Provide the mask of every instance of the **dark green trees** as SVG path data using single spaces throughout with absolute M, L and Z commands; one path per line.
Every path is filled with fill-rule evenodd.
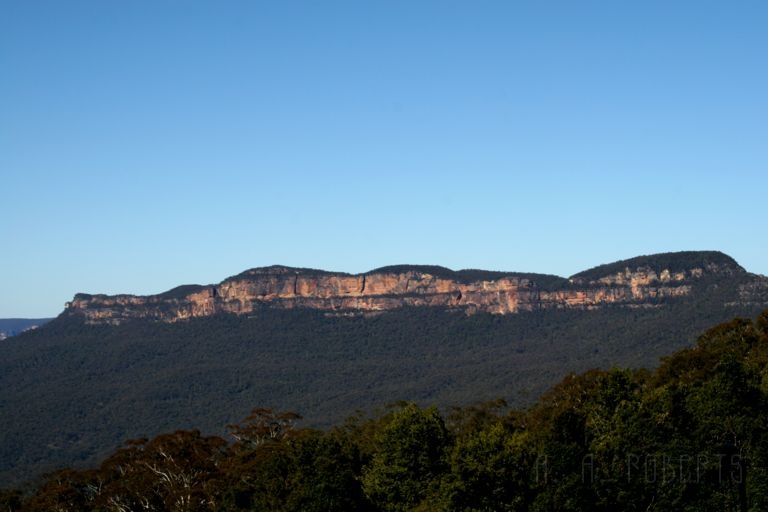
M 363 471 L 362 479 L 364 492 L 381 510 L 392 511 L 401 511 L 412 510 L 418 506 L 427 507 L 428 502 L 435 499 L 441 476 L 447 468 L 447 460 L 448 434 L 441 416 L 435 408 L 421 409 L 413 404 L 407 404 L 400 410 L 395 412 L 390 419 L 375 435 L 375 452 L 370 463 Z
M 346 425 L 325 432 L 294 427 L 297 415 L 256 408 L 243 424 L 231 427 L 235 443 L 194 431 L 182 431 L 127 443 L 96 469 L 85 471 L 63 470 L 52 474 L 28 497 L 12 491 L 0 491 L 0 512 L 213 511 L 276 511 L 280 512 L 379 511 L 606 511 L 655 510 L 756 512 L 768 510 L 768 310 L 755 321 L 735 320 L 706 331 L 694 346 L 665 359 L 656 371 L 611 369 L 569 376 L 526 411 L 507 411 L 503 400 L 451 411 L 445 422 L 439 410 L 404 402 L 378 418 L 350 420 Z
M 360 472 L 360 457 L 356 447 L 337 432 L 326 433 L 308 429 L 295 429 L 294 422 L 300 417 L 292 413 L 276 413 L 268 409 L 255 409 L 242 425 L 230 427 L 236 440 L 222 468 L 226 476 L 222 487 L 222 504 L 220 510 L 227 511 L 323 511 L 366 510 L 368 502 L 363 495 L 358 476 Z

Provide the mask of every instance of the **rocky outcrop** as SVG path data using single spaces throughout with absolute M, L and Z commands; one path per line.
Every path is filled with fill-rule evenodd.
M 724 255 L 699 261 L 689 255 L 701 253 L 678 253 L 679 257 L 694 262 L 684 269 L 678 261 L 664 265 L 665 258 L 645 257 L 596 268 L 568 279 L 526 274 L 467 271 L 454 272 L 440 267 L 390 267 L 356 275 L 277 266 L 253 269 L 210 286 L 184 286 L 159 295 L 147 296 L 118 295 L 114 296 L 77 294 L 66 306 L 65 314 L 81 316 L 89 323 L 119 323 L 127 319 L 141 318 L 172 322 L 219 313 L 256 314 L 263 308 L 310 308 L 341 315 L 373 313 L 405 307 L 439 307 L 461 310 L 468 314 L 479 312 L 506 314 L 543 309 L 564 308 L 589 309 L 611 305 L 631 307 L 656 307 L 666 299 L 690 296 L 696 284 L 708 278 L 731 279 L 748 275 L 736 262 Z M 753 284 L 748 280 L 739 288 L 742 300 L 749 300 L 754 296 L 763 301 L 766 287 L 763 280 Z

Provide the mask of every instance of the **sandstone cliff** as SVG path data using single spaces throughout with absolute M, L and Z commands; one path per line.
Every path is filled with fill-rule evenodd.
M 642 257 L 597 267 L 568 279 L 542 275 L 477 271 L 453 271 L 441 267 L 411 266 L 387 267 L 356 275 L 277 266 L 252 269 L 211 286 L 183 286 L 162 294 L 149 296 L 118 295 L 114 296 L 78 294 L 66 307 L 64 314 L 82 316 L 87 323 L 118 323 L 129 319 L 140 318 L 172 322 L 219 313 L 256 314 L 263 307 L 317 309 L 332 314 L 353 314 L 376 313 L 403 307 L 438 307 L 455 309 L 470 314 L 481 312 L 504 314 L 554 308 L 577 308 L 588 309 L 614 305 L 629 307 L 656 307 L 666 299 L 690 296 L 697 285 L 715 279 L 735 282 L 739 286 L 733 302 L 767 302 L 768 279 L 748 273 L 727 255 L 714 252 L 687 252 Z

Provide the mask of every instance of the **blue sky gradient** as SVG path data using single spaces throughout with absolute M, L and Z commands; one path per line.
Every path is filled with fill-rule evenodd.
M 768 2 L 406 2 L 62 1 L 13 0 L 0 3 L 0 317 L 56 316 L 74 293 L 157 293 L 182 283 L 212 283 L 249 268 L 277 263 L 359 273 L 386 264 L 411 263 L 569 275 L 602 263 L 654 252 L 706 249 L 726 251 L 750 271 L 768 274 L 765 199 L 768 182 Z

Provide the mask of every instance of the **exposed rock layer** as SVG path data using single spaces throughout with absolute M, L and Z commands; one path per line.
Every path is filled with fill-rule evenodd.
M 698 282 L 713 277 L 728 279 L 750 277 L 740 288 L 739 301 L 765 301 L 766 278 L 749 274 L 731 259 L 719 253 L 701 253 L 719 256 L 702 259 L 700 264 L 681 269 L 680 265 L 656 266 L 648 264 L 654 258 L 627 260 L 628 265 L 611 264 L 579 274 L 570 279 L 545 276 L 546 286 L 539 285 L 536 275 L 494 273 L 478 271 L 452 271 L 439 267 L 389 267 L 357 275 L 276 266 L 253 269 L 212 286 L 184 286 L 159 295 L 145 296 L 121 295 L 114 296 L 78 294 L 66 307 L 65 314 L 82 315 L 87 323 L 119 323 L 125 319 L 142 318 L 171 322 L 218 313 L 254 314 L 264 307 L 317 309 L 333 314 L 359 314 L 391 310 L 396 308 L 429 306 L 458 309 L 470 314 L 481 311 L 496 314 L 508 314 L 539 309 L 566 308 L 589 309 L 613 304 L 630 307 L 655 307 L 665 299 L 689 296 Z M 593 275 L 602 268 L 609 272 L 604 275 Z

